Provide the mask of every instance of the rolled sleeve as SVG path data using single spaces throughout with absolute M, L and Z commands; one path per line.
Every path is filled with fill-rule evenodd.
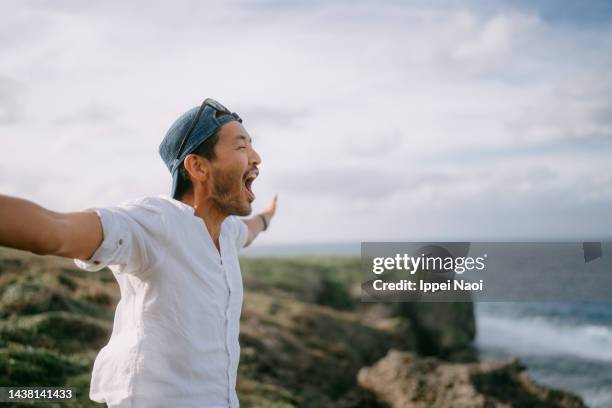
M 124 243 L 121 237 L 120 231 L 111 211 L 104 208 L 95 208 L 91 210 L 96 212 L 101 222 L 104 237 L 102 242 L 90 259 L 84 260 L 74 259 L 75 264 L 80 268 L 84 270 L 93 272 L 98 271 L 110 265 L 117 257 L 119 250 Z
M 74 259 L 75 264 L 80 268 L 92 272 L 98 271 L 108 266 L 117 265 L 116 272 L 138 274 L 147 270 L 158 262 L 165 255 L 167 234 L 165 218 L 159 206 L 153 201 L 145 199 L 130 201 L 118 206 L 102 208 L 93 208 L 100 219 L 103 231 L 103 241 L 89 260 Z

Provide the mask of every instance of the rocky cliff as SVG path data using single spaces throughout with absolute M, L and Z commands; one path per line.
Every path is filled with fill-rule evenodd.
M 564 391 L 550 390 L 534 383 L 525 376 L 519 362 L 479 363 L 471 344 L 475 334 L 473 305 L 469 302 L 450 304 L 369 304 L 359 302 L 359 260 L 354 258 L 243 258 L 241 262 L 246 290 L 241 321 L 241 361 L 239 369 L 238 390 L 242 407 L 468 407 L 521 406 L 582 407 L 580 399 Z M 91 273 L 76 269 L 70 260 L 38 256 L 0 248 L 0 385 L 39 385 L 52 386 L 67 385 L 76 388 L 78 402 L 68 406 L 102 406 L 89 401 L 88 390 L 93 360 L 110 335 L 113 312 L 120 292 L 109 270 Z

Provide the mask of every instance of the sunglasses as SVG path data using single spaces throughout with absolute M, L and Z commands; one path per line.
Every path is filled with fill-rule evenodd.
M 196 126 L 205 107 L 208 106 L 215 110 L 215 111 L 231 115 L 236 119 L 242 122 L 241 118 L 236 113 L 232 113 L 229 109 L 217 101 L 211 98 L 208 98 L 204 100 L 191 123 L 189 128 L 182 140 L 177 153 L 177 159 L 179 157 L 185 143 Z

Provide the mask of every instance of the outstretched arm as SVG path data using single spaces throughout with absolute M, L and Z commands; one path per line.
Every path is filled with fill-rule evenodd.
M 247 225 L 248 229 L 248 238 L 244 246 L 250 245 L 260 232 L 268 228 L 273 217 L 275 213 L 278 195 L 275 195 L 270 205 L 260 213 L 253 216 L 247 219 L 241 219 Z M 265 218 L 265 220 L 261 218 Z
M 68 213 L 59 213 L 48 210 L 30 201 L 4 195 L 0 195 L 0 245 L 28 251 L 42 255 L 55 255 L 65 257 L 81 259 L 89 259 L 94 253 L 103 240 L 103 231 L 101 223 L 96 213 L 92 211 L 88 211 Z

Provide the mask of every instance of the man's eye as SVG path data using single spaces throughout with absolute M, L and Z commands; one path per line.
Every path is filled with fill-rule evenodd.
M 246 146 L 239 146 L 238 149 L 246 149 Z

